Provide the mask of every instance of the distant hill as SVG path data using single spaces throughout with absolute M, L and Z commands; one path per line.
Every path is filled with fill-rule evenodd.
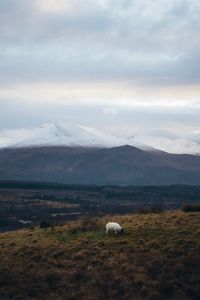
M 123 146 L 108 148 L 70 147 L 45 147 L 0 149 L 0 179 L 38 181 L 63 183 L 68 184 L 94 184 L 101 185 L 105 184 L 126 185 L 152 185 L 179 184 L 200 185 L 200 156 L 184 154 L 171 154 L 160 151 L 147 151 L 131 146 L 127 145 Z

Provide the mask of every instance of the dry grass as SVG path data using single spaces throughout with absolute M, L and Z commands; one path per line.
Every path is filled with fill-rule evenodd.
M 157 214 L 142 214 L 119 216 L 109 216 L 98 219 L 82 219 L 76 222 L 71 222 L 62 227 L 28 230 L 0 234 L 0 299 L 5 300 L 9 299 L 52 300 L 70 300 L 125 299 L 129 300 L 134 299 L 182 299 L 199 299 L 200 291 L 200 213 L 168 212 Z M 105 236 L 104 227 L 107 221 L 116 221 L 123 225 L 125 232 L 122 236 L 113 234 Z

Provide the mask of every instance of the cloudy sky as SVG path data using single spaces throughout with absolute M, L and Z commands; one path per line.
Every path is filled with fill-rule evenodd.
M 0 129 L 9 128 L 32 127 L 43 123 L 60 121 L 73 122 L 94 126 L 112 131 L 140 133 L 169 136 L 194 136 L 200 132 L 200 0 L 194 0 L 75 0 L 0 0 Z

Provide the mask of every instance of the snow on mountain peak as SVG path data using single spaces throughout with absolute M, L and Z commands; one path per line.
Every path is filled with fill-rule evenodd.
M 97 147 L 112 147 L 127 144 L 127 140 L 109 133 L 90 127 L 82 125 L 71 123 L 65 123 L 59 122 L 57 123 L 46 123 L 38 127 L 31 129 L 5 130 L 0 132 L 0 148 L 11 147 L 18 147 L 45 146 L 54 146 L 58 145 L 67 146 L 74 146 Z M 143 146 L 141 143 L 140 145 L 141 149 Z M 135 146 L 139 146 L 138 142 Z
M 38 127 L 30 129 L 22 129 L 4 130 L 0 131 L 0 148 L 8 148 L 12 147 L 16 148 L 25 147 L 52 146 L 67 146 L 98 147 L 112 147 L 126 145 L 134 146 L 143 150 L 153 150 L 157 149 L 171 153 L 177 153 L 200 154 L 200 143 L 197 141 L 181 138 L 174 139 L 170 138 L 146 135 L 130 135 L 126 137 L 116 135 L 91 127 L 73 123 L 68 123 L 59 122 L 55 123 L 46 123 Z

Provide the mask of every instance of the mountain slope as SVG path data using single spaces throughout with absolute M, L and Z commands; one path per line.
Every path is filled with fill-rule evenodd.
M 131 185 L 137 184 L 142 185 L 150 184 L 154 185 L 158 184 L 200 184 L 200 157 L 191 155 L 174 155 L 159 151 L 149 152 L 130 146 L 121 146 L 119 147 L 107 148 L 101 149 L 97 148 L 71 147 L 47 147 L 14 149 L 4 149 L 0 151 L 0 179 L 14 179 L 69 183 L 96 184 L 108 184 Z

